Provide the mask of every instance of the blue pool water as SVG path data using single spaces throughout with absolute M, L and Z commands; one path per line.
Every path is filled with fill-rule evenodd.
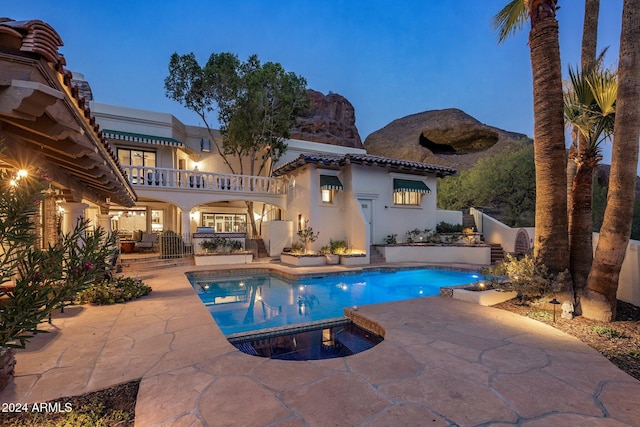
M 439 288 L 477 282 L 478 278 L 477 274 L 443 270 L 419 269 L 421 270 L 401 270 L 394 272 L 369 272 L 357 274 L 304 279 L 290 281 L 280 276 L 264 274 L 250 274 L 234 276 L 222 276 L 211 273 L 207 275 L 200 273 L 189 275 L 189 280 L 225 335 L 299 324 L 342 317 L 344 308 L 349 307 L 438 295 Z

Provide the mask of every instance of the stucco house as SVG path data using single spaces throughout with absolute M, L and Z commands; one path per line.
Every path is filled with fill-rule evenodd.
M 205 128 L 184 125 L 172 115 L 91 102 L 92 109 L 138 196 L 137 204 L 129 209 L 114 205 L 111 210 L 112 226 L 126 239 L 138 231 L 148 232 L 177 231 L 187 242 L 200 227 L 214 229 L 218 235 L 234 236 L 250 234 L 247 201 L 254 202 L 253 215 L 270 256 L 276 256 L 295 241 L 298 228 L 307 220 L 322 233 L 315 245 L 319 248 L 333 238 L 347 241 L 353 250 L 367 253 L 371 243 L 381 243 L 386 234 L 403 234 L 409 227 L 434 228 L 437 221 L 435 195 L 436 177 L 455 173 L 454 169 L 367 155 L 365 150 L 298 140 L 289 140 L 287 152 L 275 167 L 272 178 L 231 174 L 213 145 L 212 137 Z
M 247 239 L 247 247 L 255 234 L 263 241 L 268 255 L 274 256 L 297 240 L 296 232 L 306 220 L 321 234 L 313 249 L 318 249 L 333 239 L 345 240 L 353 251 L 368 255 L 372 243 L 381 243 L 387 234 L 403 234 L 410 228 L 434 228 L 438 221 L 436 207 L 436 177 L 454 173 L 454 169 L 367 155 L 365 150 L 298 140 L 288 140 L 288 151 L 273 168 L 273 176 L 252 176 L 231 173 L 216 148 L 222 136 L 203 127 L 186 125 L 170 114 L 104 104 L 95 101 L 89 84 L 82 75 L 66 70 L 64 57 L 57 51 L 63 41 L 51 26 L 38 20 L 17 22 L 8 19 L 0 22 L 2 74 L 0 109 L 0 135 L 6 148 L 0 156 L 5 167 L 20 168 L 26 166 L 43 170 L 52 178 L 50 197 L 44 202 L 43 221 L 49 241 L 55 240 L 55 231 L 68 231 L 79 217 L 85 217 L 109 230 L 117 230 L 122 241 L 138 241 L 143 233 L 162 233 L 170 230 L 182 236 L 185 252 L 198 252 L 191 240 L 200 227 L 214 231 L 218 235 Z M 250 231 L 250 222 L 256 222 L 256 233 Z M 248 201 L 253 203 L 253 212 L 247 212 Z
M 293 223 L 295 232 L 305 226 L 307 220 L 320 234 L 314 245 L 314 250 L 328 244 L 330 240 L 345 240 L 351 251 L 368 254 L 371 244 L 383 242 L 386 236 L 393 234 L 403 235 L 408 230 L 414 228 L 433 230 L 440 219 L 436 207 L 436 178 L 456 173 L 454 169 L 421 163 L 375 156 L 364 153 L 333 154 L 327 153 L 306 153 L 274 170 L 274 176 L 285 177 L 288 183 L 287 203 L 283 219 Z M 281 248 L 272 248 L 272 255 Z

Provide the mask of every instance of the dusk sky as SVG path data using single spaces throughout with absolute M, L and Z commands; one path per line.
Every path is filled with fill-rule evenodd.
M 0 15 L 18 20 L 39 19 L 51 24 L 65 41 L 61 51 L 66 57 L 68 69 L 84 74 L 98 102 L 171 113 L 187 124 L 200 125 L 199 117 L 165 96 L 164 83 L 171 53 L 194 53 L 203 65 L 211 53 L 232 52 L 244 61 L 254 52 L 262 61 L 280 62 L 287 70 L 306 77 L 309 87 L 326 94 L 331 91 L 345 96 L 355 107 L 357 127 L 363 140 L 372 132 L 403 116 L 434 109 L 458 107 L 485 124 L 533 136 L 531 68 L 527 40 L 529 26 L 500 46 L 491 24 L 492 18 L 509 0 L 455 1 L 304 0 L 252 1 L 154 0 L 68 1 L 30 0 L 5 2 Z M 563 72 L 566 76 L 567 64 L 578 65 L 585 0 L 560 0 L 558 14 Z M 617 64 L 622 4 L 622 0 L 602 0 L 601 4 L 598 51 L 609 45 L 605 63 L 609 65 Z

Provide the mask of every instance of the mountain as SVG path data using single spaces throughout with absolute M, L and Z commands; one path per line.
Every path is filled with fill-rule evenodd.
M 357 148 L 362 148 L 362 141 L 355 123 L 355 110 L 352 104 L 344 97 L 336 93 L 331 93 L 324 95 L 320 92 L 309 89 L 308 91 L 311 101 L 309 110 L 305 115 L 297 118 L 297 124 L 291 131 L 291 138 L 334 145 Z
M 483 124 L 460 109 L 452 108 L 448 109 L 427 111 L 407 116 L 393 121 L 381 129 L 372 133 L 365 139 L 364 147 L 369 154 L 422 162 L 461 169 L 468 169 L 480 159 L 511 149 L 520 141 L 533 142 L 526 135 L 507 131 Z

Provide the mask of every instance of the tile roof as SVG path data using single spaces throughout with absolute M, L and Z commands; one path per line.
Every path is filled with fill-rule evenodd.
M 405 160 L 384 157 L 365 154 L 353 153 L 342 155 L 318 153 L 301 154 L 297 159 L 280 166 L 274 170 L 273 175 L 278 176 L 284 175 L 307 164 L 315 164 L 327 167 L 341 167 L 348 164 L 356 164 L 360 165 L 384 167 L 395 171 L 420 175 L 435 174 L 439 177 L 456 174 L 457 170 L 452 168 Z
M 58 48 L 63 45 L 63 41 L 55 29 L 45 22 L 38 20 L 17 21 L 4 17 L 0 17 L 0 53 L 16 51 L 31 58 L 41 58 L 48 63 L 51 69 L 59 75 L 58 81 L 62 84 L 67 93 L 84 119 L 84 129 L 80 134 L 85 137 L 85 130 L 93 134 L 92 138 L 87 137 L 92 143 L 103 160 L 95 163 L 96 167 L 103 169 L 108 168 L 115 176 L 117 189 L 115 194 L 109 194 L 112 198 L 117 197 L 119 203 L 130 206 L 135 203 L 136 195 L 112 148 L 107 141 L 90 110 L 88 100 L 81 96 L 79 89 L 72 81 L 72 74 L 69 70 L 65 69 L 66 61 L 63 55 L 59 53 Z M 95 185 L 94 189 L 100 192 L 104 192 L 100 185 Z M 55 90 L 55 83 L 50 83 Z

